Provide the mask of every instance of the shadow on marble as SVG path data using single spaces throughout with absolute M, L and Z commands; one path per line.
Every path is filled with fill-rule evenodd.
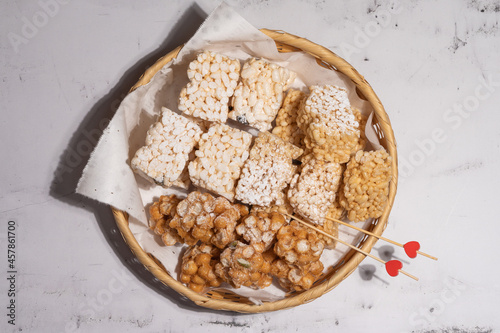
M 61 155 L 50 187 L 50 196 L 69 205 L 85 209 L 93 213 L 100 228 L 111 247 L 124 266 L 128 268 L 139 280 L 155 291 L 169 299 L 172 303 L 182 308 L 198 312 L 211 312 L 230 317 L 235 315 L 235 312 L 216 311 L 200 307 L 166 286 L 153 276 L 137 259 L 123 239 L 117 227 L 113 216 L 110 207 L 75 193 L 76 186 L 91 153 L 107 125 L 131 87 L 135 84 L 147 68 L 152 65 L 161 57 L 178 46 L 188 41 L 206 18 L 207 15 L 196 3 L 188 8 L 180 18 L 166 38 L 156 50 L 145 56 L 125 72 L 115 87 L 110 90 L 108 94 L 99 100 L 90 110 L 72 136 L 65 150 Z
M 404 264 L 408 264 L 411 262 L 406 259 L 406 257 L 402 258 L 394 254 L 395 250 L 394 246 L 390 245 L 384 245 L 377 248 L 374 247 L 374 250 L 376 250 L 380 258 L 385 261 L 389 261 L 393 259 L 399 260 L 400 261 Z
M 380 277 L 379 275 L 375 274 L 377 270 L 376 266 L 371 264 L 363 264 L 365 265 L 360 265 L 357 270 L 360 276 L 363 281 L 370 281 L 375 278 L 376 279 L 387 285 L 391 284 L 386 280 Z
M 358 266 L 358 273 L 363 281 L 370 281 L 375 278 L 376 279 L 389 286 L 389 281 L 383 278 L 376 274 L 377 270 L 377 266 L 370 264 L 366 264 Z M 389 261 L 395 259 L 400 261 L 405 265 L 410 263 L 409 261 L 393 254 L 396 252 L 394 246 L 390 245 L 384 245 L 382 246 L 373 248 L 378 254 L 379 258 L 385 261 Z M 380 270 L 385 274 L 382 276 L 387 276 L 385 269 Z

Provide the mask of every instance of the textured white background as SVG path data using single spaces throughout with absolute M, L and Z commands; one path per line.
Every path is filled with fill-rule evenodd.
M 385 236 L 400 241 L 419 240 L 424 250 L 439 257 L 438 263 L 422 257 L 407 262 L 403 252 L 379 241 L 372 252 L 388 260 L 391 256 L 405 260 L 405 269 L 421 278 L 417 283 L 404 276 L 389 278 L 380 264 L 367 258 L 351 276 L 331 292 L 306 305 L 273 313 L 250 315 L 210 311 L 192 305 L 158 283 L 135 260 L 116 231 L 110 210 L 73 194 L 74 187 L 104 118 L 109 118 L 125 93 L 155 60 L 189 38 L 218 1 L 113 1 L 107 0 L 71 1 L 52 8 L 51 17 L 43 14 L 46 0 L 25 2 L 5 0 L 0 3 L 0 140 L 1 144 L 0 189 L 0 323 L 0 332 L 140 332 L 226 332 L 325 331 L 356 332 L 487 332 L 500 330 L 497 306 L 500 293 L 497 238 L 500 232 L 496 203 L 499 197 L 500 132 L 498 128 L 500 97 L 500 2 L 492 0 L 402 1 L 395 7 L 386 1 L 364 0 L 355 2 L 300 0 L 276 1 L 227 1 L 254 26 L 285 30 L 325 46 L 345 57 L 371 84 L 388 110 L 398 143 L 401 177 L 397 196 Z M 7 325 L 6 236 L 8 220 L 17 221 L 17 326 Z M 17 47 L 10 41 L 15 34 L 25 39 Z M 40 25 L 34 32 L 25 27 L 32 23 Z

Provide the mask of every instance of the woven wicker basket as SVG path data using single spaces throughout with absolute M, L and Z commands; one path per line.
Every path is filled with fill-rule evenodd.
M 159 261 L 142 249 L 129 228 L 127 214 L 122 211 L 112 208 L 116 222 L 126 242 L 137 257 L 153 275 L 165 284 L 179 293 L 187 297 L 200 306 L 213 309 L 249 313 L 255 313 L 273 311 L 297 306 L 311 301 L 331 290 L 352 273 L 366 256 L 353 250 L 349 251 L 339 263 L 320 278 L 311 289 L 298 293 L 288 293 L 284 299 L 272 302 L 265 302 L 261 305 L 256 305 L 247 298 L 227 291 L 215 290 L 203 295 L 192 291 L 169 275 Z M 319 65 L 342 73 L 352 80 L 356 87 L 358 95 L 369 102 L 374 109 L 375 115 L 373 123 L 381 143 L 393 158 L 392 167 L 393 177 L 390 184 L 388 204 L 380 218 L 372 222 L 367 229 L 377 235 L 381 235 L 386 226 L 389 214 L 394 201 L 397 184 L 397 154 L 394 136 L 389 119 L 379 99 L 366 80 L 347 62 L 329 50 L 308 40 L 280 31 L 261 29 L 262 32 L 272 38 L 276 43 L 279 52 L 305 52 L 315 57 Z M 131 91 L 149 82 L 152 77 L 166 64 L 175 58 L 183 46 L 179 46 L 159 60 L 145 72 Z M 357 246 L 369 253 L 378 239 L 372 236 L 364 236 Z

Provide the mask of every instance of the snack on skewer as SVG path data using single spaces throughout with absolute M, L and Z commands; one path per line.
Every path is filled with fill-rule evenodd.
M 275 64 L 259 59 L 252 58 L 244 64 L 241 73 L 241 80 L 235 90 L 232 102 L 233 109 L 229 114 L 229 118 L 254 127 L 262 131 L 266 131 L 271 129 L 271 124 L 275 117 L 282 103 L 284 93 L 292 83 L 297 75 L 294 72 Z
M 253 245 L 247 245 L 237 241 L 225 249 L 220 256 L 220 262 L 216 264 L 215 269 L 217 275 L 224 281 L 229 283 L 233 286 L 237 288 L 244 286 L 256 289 L 262 289 L 268 286 L 272 283 L 272 278 L 269 274 L 271 270 L 271 264 L 275 257 L 274 253 L 270 251 L 262 253 L 256 250 Z
M 305 148 L 304 140 L 305 136 L 301 129 L 297 125 L 296 121 L 300 104 L 307 96 L 303 91 L 293 89 L 289 89 L 276 118 L 276 125 L 271 132 L 286 141 L 291 143 L 300 148 Z
M 188 115 L 200 118 L 205 120 L 223 123 L 227 120 L 229 108 L 228 107 L 229 99 L 233 94 L 238 82 L 240 67 L 239 61 L 217 53 L 206 51 L 199 54 L 196 59 L 189 64 L 187 73 L 188 77 L 191 81 L 181 91 L 179 99 L 179 110 Z
M 315 159 L 311 156 L 307 156 L 303 158 L 302 167 L 300 173 L 295 175 L 290 184 L 290 188 L 288 192 L 288 198 L 295 212 L 315 223 L 320 225 L 324 223 L 324 219 L 330 208 L 334 204 L 340 181 L 342 174 L 342 168 L 340 164 L 332 162 L 327 162 Z
M 180 278 L 180 281 L 184 283 L 192 290 L 196 292 L 202 292 L 207 287 L 219 287 L 222 281 L 215 273 L 215 266 L 218 261 L 220 251 L 214 246 L 202 243 L 202 244 L 191 247 L 186 251 L 182 258 Z
M 271 275 L 277 277 L 280 285 L 287 290 L 301 291 L 310 289 L 315 281 L 320 277 L 323 271 L 324 267 L 321 261 L 319 260 L 314 261 L 309 264 L 300 266 L 291 264 L 282 259 L 276 259 L 271 265 Z
M 292 164 L 292 160 L 297 158 L 302 154 L 303 150 L 295 146 L 268 132 L 260 132 L 250 152 L 250 156 L 246 161 L 243 167 L 240 178 L 236 187 L 236 198 L 244 203 L 253 205 L 268 206 L 275 202 L 279 202 L 283 189 L 287 186 L 296 170 L 296 166 Z
M 318 225 L 317 228 L 337 238 L 338 238 L 338 225 L 336 222 L 328 220 L 324 220 L 326 221 L 322 225 Z M 327 249 L 334 249 L 336 246 L 337 242 L 332 238 L 326 236 L 322 234 L 318 233 L 318 237 L 324 242 L 326 250 Z
M 198 125 L 184 117 L 173 112 L 166 108 L 162 108 L 162 112 L 160 120 L 151 126 L 147 133 L 145 144 L 146 145 L 137 150 L 134 157 L 131 162 L 132 169 L 137 173 L 147 179 L 165 187 L 169 187 L 175 185 L 182 187 L 186 187 L 185 179 L 182 179 L 182 174 L 189 159 L 189 154 L 200 139 L 202 132 Z
M 234 192 L 235 183 L 240 175 L 241 168 L 249 155 L 248 151 L 252 140 L 251 134 L 230 127 L 224 124 L 213 124 L 208 131 L 201 136 L 199 143 L 199 149 L 195 151 L 196 159 L 190 162 L 188 167 L 190 178 L 194 185 L 202 187 L 225 197 L 233 202 L 235 191 Z
M 391 164 L 392 158 L 383 148 L 376 151 L 358 151 L 352 159 L 350 160 L 344 173 L 343 184 L 341 188 L 340 204 L 347 210 L 347 216 L 349 220 L 357 222 L 365 220 L 369 218 L 377 218 L 381 216 L 384 209 L 387 204 L 389 189 L 389 184 L 392 178 Z
M 318 233 L 301 225 L 297 221 L 293 221 L 281 227 L 277 234 L 277 241 L 274 247 L 274 251 L 276 255 L 285 260 L 287 263 L 301 266 L 309 264 L 315 261 L 319 260 L 324 248 L 324 242 L 320 238 Z
M 305 140 L 306 148 L 311 151 L 316 159 L 330 162 L 343 163 L 347 162 L 358 144 L 360 135 L 359 125 L 355 118 L 348 98 L 347 93 L 344 89 L 329 85 L 322 86 L 310 86 L 311 93 L 300 106 L 297 118 L 297 123 L 305 135 Z
M 275 212 L 268 213 L 262 212 L 253 212 L 243 219 L 241 223 L 237 225 L 236 230 L 238 235 L 242 236 L 245 241 L 254 246 L 255 250 L 262 253 L 268 250 L 272 245 L 276 238 L 277 231 L 287 222 L 282 214 Z

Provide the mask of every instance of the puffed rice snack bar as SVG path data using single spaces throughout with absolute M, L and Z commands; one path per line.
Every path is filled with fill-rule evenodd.
M 297 126 L 296 120 L 300 104 L 308 96 L 302 91 L 293 89 L 289 89 L 276 118 L 276 125 L 271 132 L 286 141 L 291 143 L 300 148 L 305 148 L 304 140 L 305 136 L 301 129 Z
M 341 164 L 319 160 L 309 155 L 304 158 L 300 174 L 296 174 L 291 181 L 288 193 L 288 198 L 291 205 L 296 213 L 308 219 L 312 222 L 316 224 L 322 225 L 329 210 L 334 203 L 342 175 L 342 169 Z
M 270 63 L 264 60 L 252 58 L 244 64 L 241 73 L 241 80 L 236 89 L 231 102 L 234 109 L 229 114 L 230 118 L 244 124 L 252 126 L 262 131 L 266 131 L 271 129 L 271 124 L 275 117 L 283 101 L 283 94 L 293 82 L 296 77 L 295 73 L 276 64 Z
M 381 216 L 388 201 L 389 188 L 389 184 L 392 178 L 392 171 L 391 167 L 392 157 L 382 148 L 375 151 L 358 151 L 352 159 L 350 160 L 344 173 L 343 184 L 341 192 L 340 204 L 348 211 L 347 216 L 349 220 L 357 222 L 365 220 L 369 218 L 377 218 Z
M 199 144 L 199 149 L 195 151 L 196 159 L 188 164 L 188 168 L 191 181 L 197 186 L 201 187 L 223 196 L 232 201 L 234 200 L 235 191 L 234 189 L 236 180 L 240 177 L 241 168 L 249 155 L 248 151 L 252 141 L 251 134 L 230 127 L 224 124 L 213 123 L 207 132 L 202 135 Z
M 162 108 L 162 112 L 160 120 L 151 126 L 147 133 L 146 140 L 146 145 L 137 150 L 134 157 L 131 162 L 132 169 L 137 173 L 147 179 L 165 187 L 169 187 L 175 185 L 185 187 L 185 184 L 179 180 L 189 158 L 189 154 L 193 149 L 199 140 L 202 132 L 198 125 L 184 117 L 173 112 L 166 108 Z
M 239 78 L 240 66 L 239 60 L 230 58 L 220 54 L 208 51 L 205 51 L 197 56 L 197 58 L 189 64 L 187 74 L 190 81 L 181 91 L 178 104 L 179 110 L 189 115 L 210 121 L 215 121 L 223 123 L 227 120 L 229 108 L 228 107 L 229 99 L 233 94 Z
M 341 163 L 347 163 L 351 154 L 355 152 L 360 137 L 359 124 L 356 120 L 348 98 L 347 93 L 344 89 L 329 85 L 323 86 L 314 86 L 310 87 L 311 93 L 301 105 L 299 109 L 297 120 L 297 124 L 305 134 L 305 140 L 306 148 L 311 151 L 316 159 L 332 162 Z
M 268 206 L 279 200 L 283 190 L 291 180 L 296 170 L 296 166 L 292 164 L 292 159 L 296 159 L 302 154 L 303 150 L 295 146 L 268 132 L 260 132 L 250 152 L 250 156 L 246 161 L 242 170 L 241 175 L 236 188 L 236 198 L 244 203 L 253 205 Z
M 353 153 L 351 154 L 354 155 L 356 151 L 363 150 L 364 150 L 367 140 L 365 133 L 366 124 L 368 119 L 368 117 L 364 116 L 360 111 L 359 109 L 353 107 L 352 109 L 356 120 L 359 124 L 360 135 L 358 143 L 355 148 Z

